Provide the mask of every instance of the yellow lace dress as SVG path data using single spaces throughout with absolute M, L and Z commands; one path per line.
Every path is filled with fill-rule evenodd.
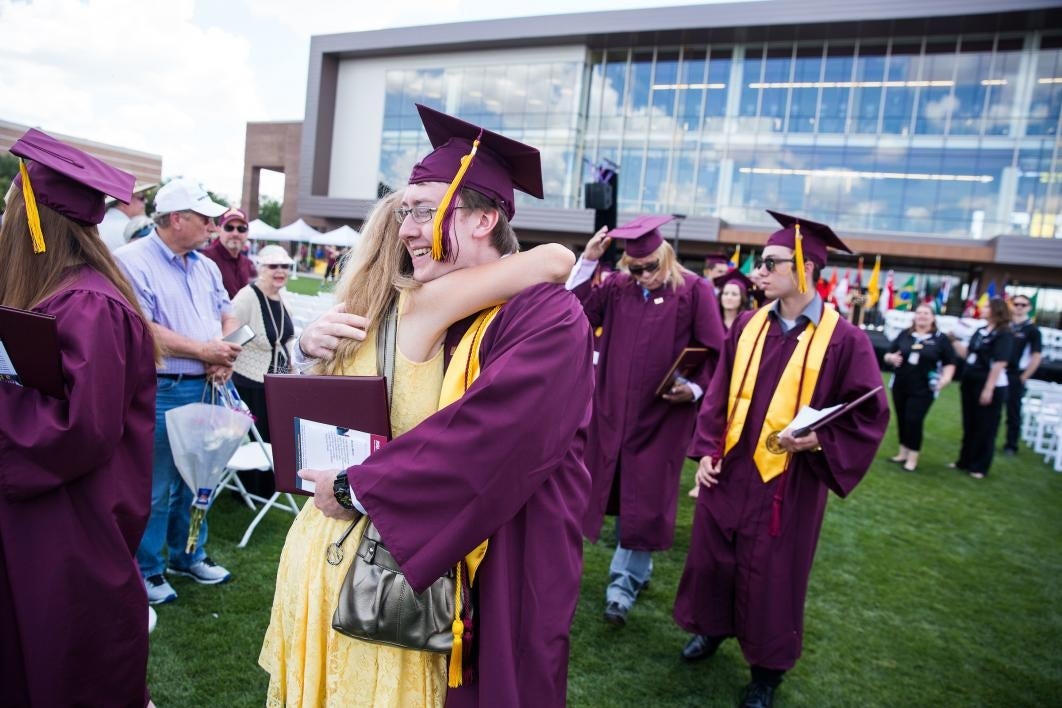
M 362 521 L 343 543 L 344 559 L 338 566 L 329 565 L 325 560 L 326 547 L 340 536 L 350 522 L 325 518 L 312 503 L 306 503 L 290 529 L 280 557 L 272 612 L 258 664 L 270 674 L 266 705 L 307 708 L 364 706 L 406 708 L 443 705 L 446 693 L 446 657 L 441 654 L 400 649 L 351 639 L 331 629 L 331 620 L 342 581 L 353 559 L 366 521 Z M 411 362 L 396 351 L 391 417 L 393 434 L 399 436 L 436 411 L 443 375 L 442 350 L 434 358 L 422 363 Z M 350 375 L 376 375 L 376 347 L 370 337 L 357 353 L 345 372 Z

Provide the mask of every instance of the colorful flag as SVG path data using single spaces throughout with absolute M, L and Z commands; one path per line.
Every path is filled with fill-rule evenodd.
M 750 275 L 755 268 L 755 262 L 754 253 L 750 252 L 741 266 L 740 271 L 743 275 Z
M 738 244 L 729 259 L 729 265 L 731 269 L 739 268 L 740 263 L 740 251 L 741 249 L 740 244 Z
M 950 278 L 945 277 L 942 282 L 934 300 L 934 310 L 937 314 L 941 314 L 945 312 L 950 295 L 951 286 L 951 282 Z
M 963 313 L 963 317 L 977 317 L 977 297 L 979 280 L 975 278 L 972 282 L 969 288 L 967 297 L 964 303 Z
M 886 297 L 883 304 L 886 310 L 892 309 L 896 306 L 895 291 L 895 286 L 894 271 L 890 269 L 887 274 L 885 287 Z
M 986 289 L 977 300 L 978 316 L 983 316 L 988 313 L 989 301 L 996 295 L 996 288 L 994 280 L 991 281 Z
M 881 264 L 881 257 L 878 255 L 867 285 L 868 290 L 867 297 L 867 304 L 868 308 L 873 308 L 878 301 L 880 296 L 880 287 L 879 283 Z
M 895 310 L 900 310 L 913 311 L 916 303 L 917 292 L 915 275 L 911 275 L 898 291 L 898 296 Z
M 1034 317 L 1036 313 L 1037 309 L 1039 290 L 1037 290 L 1033 296 L 1029 299 L 1030 303 L 1030 307 L 1029 316 Z

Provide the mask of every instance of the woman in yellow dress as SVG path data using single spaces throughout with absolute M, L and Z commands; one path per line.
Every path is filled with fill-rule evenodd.
M 398 648 L 351 639 L 331 629 L 331 621 L 341 584 L 353 559 L 366 521 L 361 521 L 344 543 L 344 558 L 338 566 L 328 565 L 325 549 L 345 531 L 350 522 L 326 518 L 309 502 L 294 521 L 282 549 L 271 616 L 258 662 L 270 675 L 266 705 L 308 708 L 362 706 L 405 708 L 444 705 L 447 682 L 446 655 Z M 436 411 L 443 378 L 443 340 L 448 326 L 482 309 L 505 301 L 526 287 L 543 282 L 564 282 L 575 259 L 566 247 L 551 243 L 484 265 L 454 271 L 423 285 L 412 281 L 410 255 L 398 236 L 399 226 L 391 212 L 400 205 L 401 194 L 392 194 L 379 202 L 365 224 L 356 262 L 344 270 L 336 295 L 350 313 L 365 313 L 369 322 L 380 322 L 397 292 L 399 311 L 391 413 L 392 435 L 399 436 Z M 342 340 L 332 361 L 319 365 L 314 373 L 349 375 L 377 375 L 375 332 L 370 330 L 364 341 Z

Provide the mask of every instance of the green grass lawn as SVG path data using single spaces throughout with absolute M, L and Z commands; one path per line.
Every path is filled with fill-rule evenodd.
M 975 481 L 944 466 L 956 456 L 960 430 L 956 386 L 950 387 L 930 412 L 919 472 L 909 475 L 885 459 L 896 451 L 893 427 L 867 478 L 846 501 L 831 496 L 809 589 L 804 655 L 776 695 L 779 706 L 1062 706 L 1062 478 L 1026 449 L 1014 458 L 998 457 L 987 480 Z M 256 663 L 273 596 L 273 576 L 290 516 L 271 511 L 246 549 L 234 547 L 253 512 L 226 496 L 210 511 L 211 555 L 235 574 L 231 584 L 206 588 L 179 577 L 173 580 L 180 601 L 159 608 L 159 626 L 151 638 L 149 684 L 159 708 L 174 706 L 257 706 L 263 704 L 266 678 Z M 601 621 L 612 537 L 586 547 L 583 587 L 573 629 L 568 702 L 574 706 L 734 706 L 748 673 L 736 643 L 728 640 L 710 662 L 689 666 L 678 660 L 686 636 L 671 620 L 672 603 L 689 541 L 694 501 L 685 496 L 694 469 L 686 464 L 675 548 L 656 555 L 653 583 L 635 607 L 625 628 L 616 628 Z
M 286 287 L 289 291 L 301 294 L 312 295 L 316 295 L 320 292 L 331 292 L 334 288 L 334 282 L 324 283 L 319 276 L 300 275 L 297 279 L 289 279 Z

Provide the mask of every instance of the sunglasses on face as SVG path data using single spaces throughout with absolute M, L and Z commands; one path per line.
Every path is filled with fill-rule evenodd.
M 645 273 L 654 273 L 659 267 L 659 261 L 652 261 L 654 262 L 638 265 L 629 265 L 628 268 L 629 273 L 633 276 L 639 276 Z
M 1025 308 L 1030 307 L 1030 303 L 1026 302 L 1014 302 L 1011 304 L 1015 307 L 1020 307 Z
M 755 261 L 754 269 L 759 270 L 761 267 L 766 268 L 767 272 L 773 272 L 780 263 L 787 263 L 795 265 L 795 258 L 782 259 L 771 256 L 758 258 Z
M 248 226 L 244 225 L 239 225 L 227 224 L 222 228 L 227 232 L 233 232 L 246 233 L 248 230 Z
M 270 270 L 282 269 L 286 269 L 289 267 L 285 264 L 263 264 L 264 267 Z

